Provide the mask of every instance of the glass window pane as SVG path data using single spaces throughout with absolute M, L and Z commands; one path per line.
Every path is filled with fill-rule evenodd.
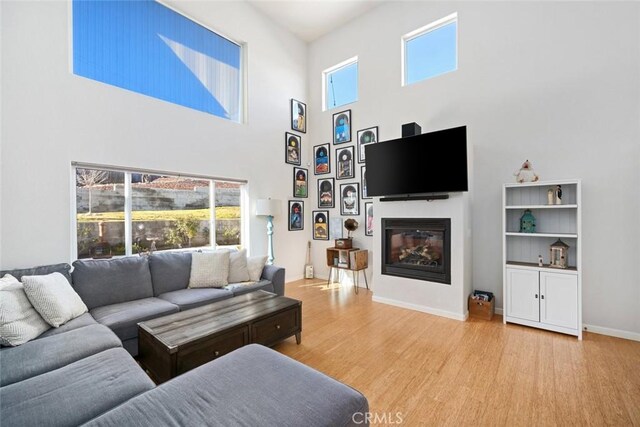
M 77 254 L 78 258 L 102 257 L 112 255 L 125 255 L 125 236 L 124 213 L 125 202 L 124 189 L 124 172 L 112 172 L 104 170 L 77 168 L 76 173 Z
M 457 69 L 457 22 L 451 23 L 427 32 L 406 42 L 405 46 L 406 64 L 406 85 L 436 76 Z
M 156 250 L 199 247 L 210 246 L 210 190 L 211 181 L 203 179 L 195 179 L 182 177 L 140 174 L 132 173 L 131 178 L 132 230 L 133 254 L 152 249 Z
M 358 100 L 358 63 L 355 62 L 346 66 L 325 74 L 326 81 L 325 83 L 326 91 L 326 109 L 337 107 L 354 102 Z
M 156 1 L 149 0 L 131 1 L 113 1 L 73 0 L 73 70 L 74 74 L 234 121 L 241 122 L 241 46 L 223 37 Z
M 241 194 L 242 184 L 217 181 L 215 193 L 215 213 L 216 235 L 216 244 L 220 246 L 230 246 L 228 245 L 239 246 L 241 243 Z

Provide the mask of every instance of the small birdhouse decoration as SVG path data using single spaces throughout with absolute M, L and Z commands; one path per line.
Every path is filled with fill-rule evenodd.
M 559 239 L 550 246 L 550 267 L 559 268 L 568 268 L 568 256 L 569 246 L 563 242 Z
M 520 219 L 520 233 L 536 233 L 536 219 L 532 213 L 530 209 L 526 209 Z

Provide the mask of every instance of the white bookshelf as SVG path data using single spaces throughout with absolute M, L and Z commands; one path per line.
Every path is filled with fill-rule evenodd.
M 505 323 L 516 323 L 573 335 L 582 340 L 581 229 L 581 180 L 540 181 L 533 183 L 512 183 L 503 185 L 503 291 L 504 299 L 503 318 Z M 559 239 L 569 245 L 568 262 L 570 268 L 562 269 L 549 266 L 549 246 Z M 536 219 L 536 233 L 520 233 L 520 218 L 528 208 Z M 558 184 L 562 186 L 562 204 L 547 204 L 547 189 L 555 189 Z M 538 264 L 538 255 L 542 255 L 544 263 L 541 268 Z

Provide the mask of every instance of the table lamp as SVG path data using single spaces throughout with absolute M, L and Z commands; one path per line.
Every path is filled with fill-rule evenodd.
M 280 214 L 281 202 L 280 200 L 264 199 L 258 199 L 256 202 L 256 210 L 255 212 L 256 216 L 266 216 L 267 218 L 268 253 L 267 265 L 273 265 L 274 258 L 273 253 L 273 217 Z

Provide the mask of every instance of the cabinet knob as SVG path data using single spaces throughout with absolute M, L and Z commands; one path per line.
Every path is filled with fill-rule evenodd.
M 538 294 L 535 294 L 535 298 L 537 299 L 538 298 Z
M 542 298 L 540 299 L 544 299 L 544 295 L 539 296 Z
M 219 356 L 220 352 L 219 354 L 219 351 L 215 351 L 214 354 L 214 356 Z
M 278 324 L 274 327 L 276 327 L 276 329 L 280 329 L 282 327 Z

